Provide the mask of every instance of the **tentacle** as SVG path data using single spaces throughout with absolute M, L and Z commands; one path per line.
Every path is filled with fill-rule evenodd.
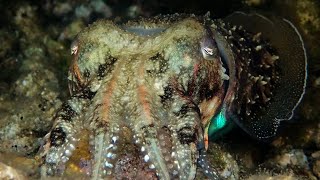
M 63 104 L 61 108 L 57 113 L 54 123 L 53 129 L 46 135 L 44 139 L 45 143 L 43 147 L 41 147 L 40 152 L 40 156 L 44 158 L 44 164 L 41 171 L 43 177 L 55 175 L 61 175 L 64 171 L 66 162 L 67 162 L 75 149 L 76 145 L 79 140 L 78 135 L 80 126 L 79 125 L 79 118 L 81 118 L 80 114 L 90 99 L 86 94 L 81 93 L 70 98 L 67 102 Z
M 180 174 L 179 169 L 179 165 L 175 159 L 177 149 L 176 148 L 175 140 L 177 139 L 177 134 L 172 132 L 174 132 L 171 127 L 171 129 L 165 126 L 163 127 L 158 129 L 157 134 L 157 139 L 159 140 L 160 144 L 159 143 L 161 151 L 161 152 L 170 175 L 171 179 L 174 179 L 179 178 Z
M 193 179 L 195 175 L 196 171 L 196 156 L 195 152 L 190 144 L 182 144 L 179 139 L 178 133 L 173 129 L 166 127 L 159 128 L 148 126 L 149 127 L 144 127 L 142 132 L 136 132 L 134 137 L 137 145 L 141 147 L 141 153 L 145 162 L 148 164 L 150 169 L 154 169 L 156 171 L 158 178 L 163 179 Z
M 155 165 L 152 164 L 150 160 L 153 155 L 147 153 L 147 149 L 142 140 L 137 137 L 130 127 L 124 124 L 120 129 L 119 124 L 115 123 L 111 123 L 107 128 L 103 128 L 96 132 L 93 139 L 92 143 L 93 147 L 92 154 L 94 158 L 92 163 L 93 165 L 91 177 L 93 179 L 124 179 L 158 179 L 159 175 L 156 175 Z
M 159 178 L 166 179 L 170 179 L 170 176 L 163 157 L 161 153 L 160 144 L 160 143 L 156 138 L 156 131 L 154 128 L 150 127 L 146 127 L 143 133 L 137 133 L 136 136 L 137 141 L 139 142 L 141 141 L 143 145 L 140 147 L 145 147 L 146 151 L 144 157 L 145 162 L 150 163 L 150 168 L 154 168 Z
M 219 175 L 217 170 L 211 166 L 209 161 L 208 160 L 207 155 L 205 150 L 200 150 L 199 154 L 198 163 L 197 161 L 199 168 L 200 166 L 203 172 L 209 179 L 213 180 L 217 180 L 221 179 Z
M 91 173 L 92 179 L 98 179 L 112 177 L 114 169 L 118 154 L 117 155 L 118 149 L 119 134 L 118 136 L 119 130 L 119 126 L 115 126 L 111 128 L 103 128 L 103 130 L 99 131 L 99 130 L 95 132 L 94 139 L 92 142 L 93 144 L 93 148 L 92 153 L 94 158 L 92 164 L 93 164 L 92 175 Z
M 75 150 L 76 144 L 79 140 L 76 135 L 76 131 L 73 130 L 75 126 L 65 123 L 60 123 L 51 131 L 50 136 L 51 140 L 55 139 L 50 145 L 50 150 L 46 153 L 45 164 L 42 169 L 47 173 L 43 175 L 54 175 L 56 174 L 61 175 L 63 172 L 65 168 L 65 164 L 69 159 L 72 154 L 73 151 Z M 61 144 L 57 143 L 57 141 L 61 141 Z
M 194 179 L 196 172 L 196 161 L 198 154 L 198 152 L 194 150 L 196 149 L 195 144 L 183 144 L 178 141 L 180 141 L 178 137 L 178 135 L 174 135 L 175 143 L 175 151 L 171 152 L 174 154 L 172 157 L 177 162 L 179 171 L 179 178 L 182 179 Z

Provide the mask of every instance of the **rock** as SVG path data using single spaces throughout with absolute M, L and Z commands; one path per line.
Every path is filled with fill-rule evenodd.
M 207 154 L 209 160 L 212 165 L 214 165 L 214 168 L 218 169 L 221 177 L 232 180 L 236 180 L 239 179 L 239 168 L 237 163 L 233 156 L 224 148 L 214 143 L 210 143 L 209 146 Z M 197 172 L 196 179 L 201 179 L 206 178 L 202 173 L 202 169 L 198 168 Z
M 320 151 L 317 151 L 311 154 L 312 164 L 312 170 L 313 174 L 319 178 L 320 178 Z
M 26 178 L 21 172 L 15 169 L 0 162 L 0 179 L 6 179 L 11 180 L 9 179 L 20 180 L 25 180 Z
M 294 149 L 288 152 L 285 152 L 275 157 L 275 162 L 281 166 L 283 167 L 292 166 L 298 166 L 302 168 L 309 169 L 309 164 L 307 158 L 307 157 L 302 150 L 298 149 Z
M 297 180 L 299 179 L 296 175 L 292 174 L 286 174 L 276 175 L 269 173 L 271 174 L 266 173 L 263 173 L 259 174 L 252 175 L 247 179 L 250 180 Z
M 320 160 L 316 160 L 313 165 L 313 168 L 312 169 L 314 174 L 319 178 L 320 178 Z

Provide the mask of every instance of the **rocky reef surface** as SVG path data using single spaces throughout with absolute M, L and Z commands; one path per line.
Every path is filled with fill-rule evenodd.
M 317 0 L 297 0 L 287 1 L 265 0 L 220 0 L 212 2 L 203 0 L 197 1 L 152 1 L 148 2 L 140 1 L 120 1 L 116 0 L 108 1 L 97 0 L 89 1 L 46 1 L 13 1 L 0 5 L 0 9 L 3 14 L 0 18 L 0 38 L 1 42 L 0 53 L 0 173 L 0 179 L 18 179 L 39 178 L 39 173 L 37 152 L 42 142 L 42 138 L 52 127 L 52 118 L 63 101 L 68 97 L 67 76 L 68 67 L 71 61 L 70 45 L 76 34 L 83 28 L 97 19 L 102 18 L 109 18 L 118 21 L 135 18 L 139 16 L 151 16 L 159 14 L 178 13 L 192 13 L 203 15 L 210 10 L 212 18 L 221 18 L 235 11 L 246 11 L 253 10 L 267 12 L 287 18 L 294 23 L 302 34 L 308 54 L 308 68 L 309 74 L 306 94 L 293 119 L 283 124 L 279 135 L 265 143 L 253 139 L 239 128 L 234 128 L 231 132 L 211 143 L 209 149 L 211 163 L 216 165 L 222 176 L 228 179 L 320 179 L 320 65 L 319 61 L 320 55 L 320 4 Z M 66 174 L 67 178 L 77 173 L 77 169 L 70 168 Z M 204 179 L 200 171 L 196 179 Z

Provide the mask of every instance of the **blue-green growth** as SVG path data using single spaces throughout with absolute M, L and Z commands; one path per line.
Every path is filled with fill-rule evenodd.
M 224 114 L 224 110 L 221 110 L 216 116 L 212 117 L 208 132 L 209 137 L 210 136 L 217 132 L 217 131 L 221 129 L 227 125 L 227 121 Z

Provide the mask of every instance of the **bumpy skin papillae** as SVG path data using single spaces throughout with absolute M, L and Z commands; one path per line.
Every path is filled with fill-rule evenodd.
M 91 148 L 92 162 L 88 171 L 91 179 L 120 179 L 124 178 L 135 179 L 194 179 L 198 164 L 210 179 L 219 179 L 218 172 L 211 167 L 205 153 L 209 125 L 212 117 L 222 111 L 227 120 L 234 120 L 249 133 L 259 137 L 268 137 L 274 134 L 279 123 L 272 114 L 270 122 L 264 111 L 268 113 L 273 102 L 279 102 L 279 96 L 275 93 L 282 76 L 283 69 L 278 63 L 281 59 L 275 49 L 263 38 L 261 32 L 249 33 L 239 26 L 233 26 L 220 20 L 213 21 L 206 17 L 184 16 L 164 16 L 116 25 L 110 21 L 98 21 L 79 34 L 71 49 L 74 59 L 69 72 L 71 97 L 56 115 L 54 128 L 46 137 L 46 143 L 43 148 L 42 154 L 44 158 L 43 175 L 62 175 L 64 167 L 81 136 L 81 131 L 86 128 L 91 134 Z M 292 99 L 295 103 L 301 99 L 301 94 Z
M 110 21 L 98 21 L 78 35 L 77 39 L 71 48 L 74 58 L 69 74 L 71 94 L 89 94 L 87 98 L 82 98 L 79 103 L 74 97 L 69 102 L 70 111 L 75 112 L 70 116 L 59 116 L 59 114 L 66 114 L 69 110 L 63 107 L 57 116 L 55 126 L 47 136 L 47 143 L 44 147 L 45 163 L 43 167 L 43 175 L 54 175 L 62 173 L 65 163 L 71 155 L 76 142 L 81 138 L 81 129 L 85 128 L 92 132 L 92 164 L 90 175 L 92 179 L 111 178 L 117 178 L 121 172 L 118 166 L 128 157 L 121 152 L 126 143 L 133 147 L 134 152 L 128 152 L 142 159 L 146 167 L 140 172 L 133 172 L 128 174 L 128 178 L 136 178 L 142 175 L 164 179 L 191 179 L 195 177 L 200 148 L 203 153 L 203 128 L 208 125 L 210 118 L 221 105 L 225 90 L 223 85 L 226 78 L 220 57 L 213 41 L 206 42 L 207 38 L 213 38 L 209 28 L 204 24 L 204 20 L 193 17 L 184 18 L 180 17 L 175 18 L 146 20 L 142 23 L 131 22 L 121 27 L 115 25 Z M 217 179 L 217 173 L 207 166 L 203 166 L 207 175 Z M 206 46 L 206 51 L 200 50 Z M 205 45 L 200 45 L 203 40 Z M 134 163 L 128 166 L 136 166 Z
M 281 121 L 291 119 L 297 106 L 300 102 L 305 92 L 307 75 L 307 59 L 303 41 L 296 27 L 288 20 L 278 17 L 273 16 L 267 17 L 260 14 L 246 14 L 241 12 L 237 12 L 225 18 L 224 22 L 217 26 L 218 31 L 226 37 L 227 43 L 233 51 L 234 62 L 235 62 L 234 80 L 230 81 L 232 88 L 228 89 L 227 96 L 225 100 L 226 116 L 228 119 L 232 119 L 247 132 L 258 139 L 264 139 L 272 137 L 276 134 Z M 234 76 L 230 74 L 230 80 Z

